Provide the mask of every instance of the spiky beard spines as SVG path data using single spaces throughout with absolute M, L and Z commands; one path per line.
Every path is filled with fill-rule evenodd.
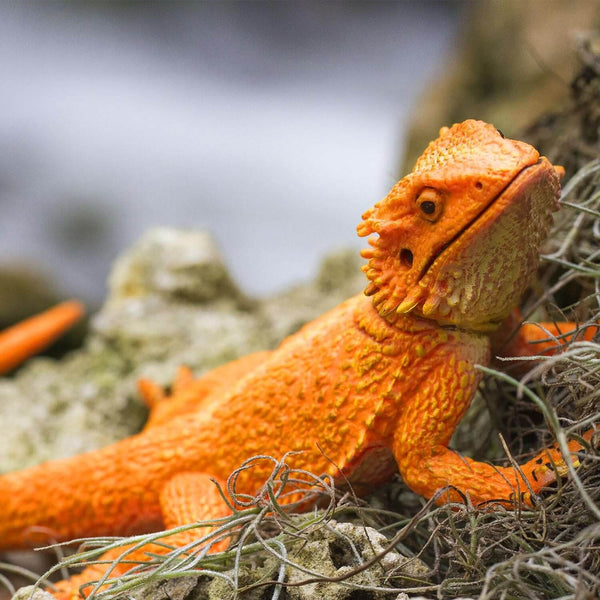
M 370 236 L 367 241 L 370 247 L 363 249 L 360 255 L 369 261 L 362 269 L 369 281 L 364 291 L 365 295 L 372 297 L 375 308 L 383 316 L 393 314 L 403 300 L 411 286 L 409 271 L 402 263 L 398 255 L 403 246 L 401 240 L 411 233 L 409 219 L 412 204 L 406 200 L 414 196 L 413 181 L 413 173 L 406 176 L 395 185 L 387 196 L 363 213 L 361 222 L 357 227 L 357 232 L 360 237 Z
M 364 290 L 365 295 L 372 297 L 374 307 L 383 316 L 394 315 L 407 296 L 407 292 L 410 287 L 406 277 L 406 269 L 403 269 L 397 256 L 398 252 L 394 250 L 398 243 L 384 234 L 378 237 L 373 237 L 368 240 L 372 248 L 367 248 L 360 253 L 364 258 L 368 258 L 368 263 L 361 268 L 370 282 Z M 415 296 L 416 301 L 413 308 L 420 299 Z M 414 292 L 421 292 L 418 287 Z

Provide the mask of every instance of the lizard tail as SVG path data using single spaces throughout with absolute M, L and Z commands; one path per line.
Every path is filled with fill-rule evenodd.
M 0 505 L 2 512 L 0 523 L 0 550 L 24 549 L 44 546 L 85 536 L 130 535 L 158 529 L 162 523 L 158 496 L 151 482 L 144 486 L 136 485 L 140 470 L 150 473 L 162 467 L 162 461 L 131 460 L 130 446 L 141 441 L 140 452 L 149 456 L 150 442 L 135 436 L 104 448 L 64 459 L 48 461 L 32 467 L 0 476 Z
M 64 331 L 70 327 L 82 317 L 84 310 L 82 304 L 76 301 L 67 301 L 7 329 L 0 333 L 0 374 L 10 371 L 31 356 L 39 352 L 57 339 Z

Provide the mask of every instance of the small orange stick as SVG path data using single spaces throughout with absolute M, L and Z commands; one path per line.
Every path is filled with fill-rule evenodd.
M 83 305 L 76 301 L 67 301 L 0 332 L 0 374 L 10 371 L 31 356 L 39 352 L 48 346 L 64 332 L 81 318 L 84 312 Z

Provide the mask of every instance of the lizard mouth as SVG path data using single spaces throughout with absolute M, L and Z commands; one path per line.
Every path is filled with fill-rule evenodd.
M 558 209 L 560 167 L 555 169 L 545 157 L 523 168 L 463 227 L 436 251 L 421 271 L 419 277 L 396 309 L 398 314 L 412 311 L 445 325 L 453 325 L 474 330 L 490 329 L 503 319 L 517 302 L 537 268 L 541 244 L 546 238 L 552 222 L 551 213 Z
M 421 281 L 428 273 L 445 252 L 459 240 L 470 235 L 478 229 L 477 223 L 489 217 L 493 217 L 493 213 L 501 214 L 507 205 L 518 201 L 527 187 L 527 184 L 537 177 L 543 177 L 549 169 L 555 172 L 560 179 L 564 172 L 561 167 L 553 167 L 545 157 L 540 157 L 536 163 L 526 166 L 513 177 L 490 201 L 487 205 L 468 222 L 459 231 L 436 250 L 421 270 L 416 281 Z M 498 201 L 505 198 L 507 202 L 500 206 Z M 558 210 L 558 202 L 553 210 Z

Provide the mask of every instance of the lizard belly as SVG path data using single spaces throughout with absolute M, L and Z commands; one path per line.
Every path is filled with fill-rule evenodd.
M 362 496 L 372 492 L 374 488 L 387 482 L 398 472 L 398 468 L 395 458 L 391 449 L 384 446 L 373 446 L 365 450 L 364 453 L 355 456 L 353 460 L 346 465 L 347 476 L 343 477 L 339 475 L 335 478 L 336 486 L 343 489 L 349 485 L 358 496 Z

